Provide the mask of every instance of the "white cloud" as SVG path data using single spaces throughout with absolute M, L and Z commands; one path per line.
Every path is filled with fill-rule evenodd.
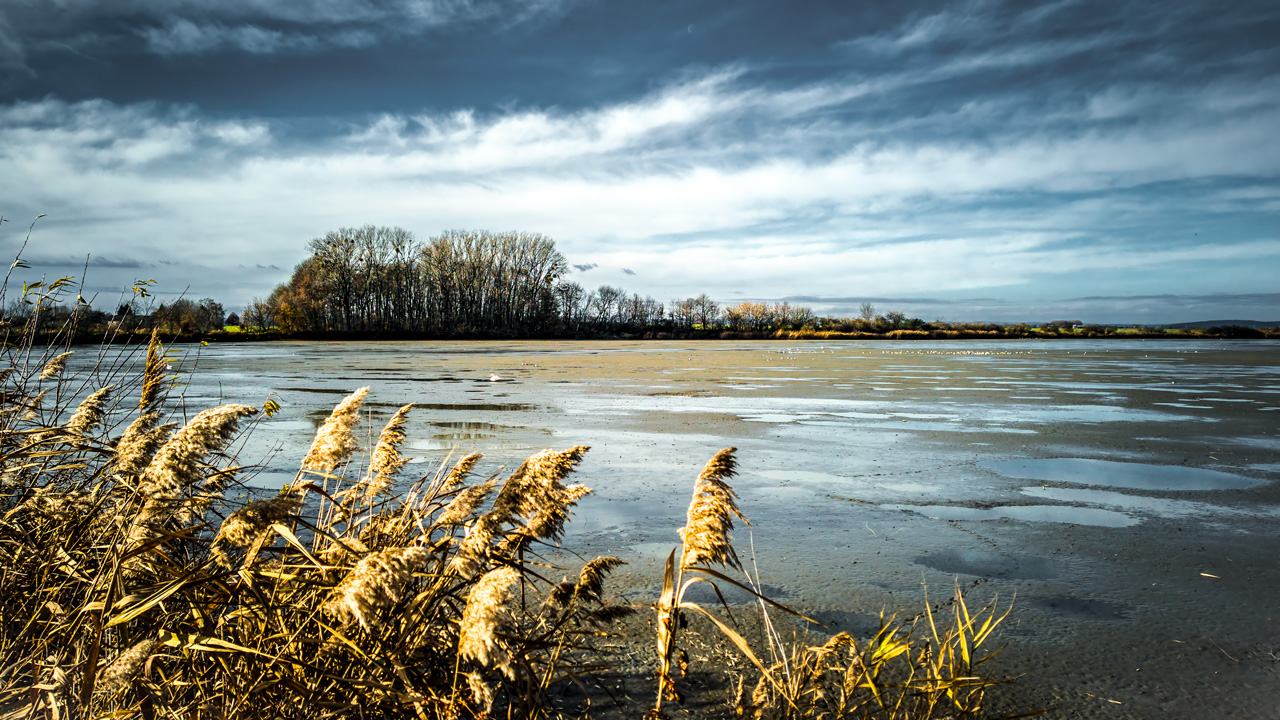
M 349 29 L 326 31 L 316 34 L 274 30 L 251 24 L 230 26 L 215 22 L 198 24 L 184 18 L 172 19 L 165 25 L 142 28 L 139 32 L 151 52 L 161 55 L 203 54 L 229 50 L 258 55 L 302 51 L 314 51 L 327 47 L 357 48 L 369 46 L 377 42 L 377 36 L 369 30 Z
M 284 273 L 246 277 L 232 268 L 245 261 L 288 268 L 303 257 L 305 240 L 341 225 L 398 224 L 427 235 L 452 226 L 531 230 L 549 234 L 573 260 L 600 263 L 590 282 L 610 282 L 659 296 L 738 290 L 757 296 L 811 294 L 959 292 L 1020 283 L 1050 286 L 1053 278 L 1125 268 L 1181 268 L 1233 260 L 1255 268 L 1277 267 L 1280 237 L 1259 235 L 1207 242 L 1136 245 L 1119 227 L 1158 221 L 1170 202 L 1140 194 L 1146 184 L 1237 178 L 1231 192 L 1178 199 L 1178 212 L 1272 208 L 1280 147 L 1270 141 L 1280 120 L 1276 102 L 1256 101 L 1248 113 L 1193 112 L 1120 125 L 1089 120 L 1090 107 L 1082 101 L 1066 129 L 1025 123 L 998 124 L 975 138 L 967 126 L 998 111 L 981 107 L 914 118 L 899 135 L 834 117 L 816 121 L 795 108 L 835 105 L 864 88 L 827 81 L 775 93 L 745 86 L 742 70 L 732 69 L 677 83 L 640 98 L 575 112 L 533 108 L 490 116 L 463 109 L 428 115 L 381 115 L 336 136 L 306 142 L 262 119 L 209 120 L 193 108 L 43 100 L 0 107 L 0 192 L 7 217 L 50 213 L 38 236 L 61 253 L 183 261 L 169 276 L 190 279 L 193 294 L 219 296 L 224 287 L 263 295 Z M 1038 195 L 1033 205 L 1007 202 L 1028 193 Z M 607 268 L 633 268 L 634 278 Z
M 206 131 L 210 136 L 231 146 L 247 146 L 261 144 L 269 139 L 270 131 L 268 125 L 261 121 L 248 122 L 232 121 L 225 121 L 212 124 L 207 127 Z
M 847 48 L 864 50 L 874 53 L 895 56 L 905 51 L 925 46 L 947 36 L 964 35 L 972 36 L 986 24 L 978 23 L 972 13 L 945 11 L 921 17 L 912 17 L 895 29 L 861 37 L 840 44 Z
M 167 55 L 182 54 L 200 54 L 227 49 L 234 49 L 255 54 L 269 54 L 285 49 L 300 49 L 313 48 L 318 44 L 314 36 L 289 34 L 248 24 L 232 27 L 212 23 L 199 25 L 184 18 L 179 18 L 162 27 L 150 27 L 140 31 L 150 50 L 157 54 Z

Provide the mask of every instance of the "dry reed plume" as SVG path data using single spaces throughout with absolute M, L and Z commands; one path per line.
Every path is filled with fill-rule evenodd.
M 496 632 L 511 596 L 511 586 L 519 581 L 520 575 L 514 568 L 504 567 L 488 572 L 475 583 L 468 595 L 461 622 L 459 653 L 461 657 L 472 660 L 485 667 L 493 667 L 506 673 L 510 671 L 509 658 L 498 642 Z
M 156 413 L 145 413 L 135 420 L 128 426 L 117 443 L 115 457 L 116 472 L 126 476 L 139 476 L 150 463 L 155 454 L 168 440 L 176 424 L 170 423 L 154 426 L 160 416 Z
M 157 410 L 164 397 L 164 389 L 166 358 L 164 348 L 160 341 L 157 333 L 152 333 L 148 345 L 143 372 L 143 378 L 139 396 L 139 410 L 143 416 Z
M 240 405 L 225 405 L 201 412 L 160 447 L 142 474 L 139 492 L 150 500 L 161 502 L 178 499 L 186 489 L 196 484 L 202 477 L 200 465 L 209 454 L 222 449 L 234 436 L 242 419 L 255 415 L 258 411 L 256 407 Z
M 439 489 L 442 492 L 450 492 L 462 485 L 481 458 L 481 455 L 477 453 L 472 453 L 465 456 L 459 460 L 445 477 Z
M 39 380 L 50 380 L 59 377 L 63 372 L 70 357 L 73 353 L 69 351 L 60 354 L 49 360 L 43 367 L 39 376 Z
M 390 419 L 381 433 L 373 451 L 363 496 L 364 502 L 371 502 L 377 497 L 388 494 L 393 488 L 396 475 L 408 461 L 399 453 L 399 446 L 405 439 L 404 424 L 413 404 L 408 404 L 401 407 Z
M 726 448 L 717 453 L 706 465 L 697 480 L 687 512 L 686 525 L 678 531 L 683 543 L 682 567 L 702 563 L 726 565 L 738 569 L 742 569 L 732 545 L 733 516 L 747 522 L 736 504 L 736 494 L 726 481 L 736 474 L 735 448 Z
M 431 553 L 422 546 L 390 549 L 371 553 L 359 560 L 350 572 L 333 591 L 331 598 L 325 603 L 325 609 L 345 622 L 355 620 L 367 631 L 371 626 L 371 619 L 378 611 L 395 605 L 401 598 L 403 588 L 413 576 L 415 572 L 429 560 Z
M 75 412 L 67 423 L 67 430 L 73 435 L 86 435 L 90 433 L 104 420 L 106 412 L 106 405 L 113 387 L 108 385 L 90 394 L 77 408 Z
M 352 430 L 358 420 L 359 409 L 369 390 L 367 386 L 357 390 L 340 402 L 319 429 L 308 452 L 302 462 L 302 469 L 317 471 L 321 473 L 331 473 L 348 459 L 353 451 L 359 448 L 359 443 Z
M 95 690 L 102 697 L 110 698 L 128 687 L 142 670 L 145 663 L 150 658 L 158 643 L 156 639 L 143 639 L 118 655 L 104 671 Z
M 588 447 L 578 446 L 565 451 L 544 451 L 531 457 L 519 466 L 502 484 L 490 509 L 468 527 L 467 532 L 450 564 L 450 570 L 463 577 L 475 577 L 488 558 L 521 555 L 535 541 L 558 541 L 570 510 L 590 489 L 580 485 L 565 486 L 562 481 L 580 462 Z M 477 502 L 480 496 L 488 492 L 487 486 L 464 502 Z M 511 532 L 504 537 L 500 537 L 503 526 L 512 526 Z M 456 514 L 463 506 L 448 509 L 446 516 Z
M 492 480 L 466 488 L 457 494 L 437 517 L 436 521 L 439 526 L 457 525 L 472 517 L 477 508 L 482 504 L 495 485 Z
M 253 501 L 229 515 L 223 522 L 217 534 L 214 538 L 215 543 L 222 542 L 241 548 L 250 546 L 274 524 L 287 519 L 298 511 L 302 506 L 306 491 L 311 485 L 307 483 L 299 483 L 273 498 Z

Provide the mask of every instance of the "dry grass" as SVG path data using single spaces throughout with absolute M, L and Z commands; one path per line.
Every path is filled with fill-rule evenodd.
M 845 719 L 984 718 L 983 703 L 988 690 L 1004 681 L 981 676 L 979 669 L 1000 651 L 988 652 L 983 647 L 1008 613 L 999 614 L 994 603 L 971 615 L 958 589 L 951 602 L 952 615 L 938 623 L 931 609 L 911 623 L 903 625 L 882 616 L 880 630 L 862 644 L 846 633 L 837 634 L 821 645 L 792 644 L 785 653 L 760 676 L 751 693 L 743 692 L 743 684 L 735 698 L 736 714 L 760 720 L 798 720 L 804 718 Z
M 674 671 L 678 661 L 680 675 L 685 674 L 685 655 L 678 650 L 680 631 L 687 624 L 681 614 L 690 612 L 710 622 L 759 672 L 752 691 L 740 676 L 733 702 L 735 715 L 759 720 L 854 719 L 913 720 L 927 718 L 982 718 L 985 692 L 1004 681 L 979 675 L 979 669 L 1000 651 L 988 654 L 983 648 L 1009 611 L 999 614 L 994 602 L 971 615 L 959 588 L 950 604 L 954 615 L 939 624 L 931 607 L 909 623 L 896 623 L 896 617 L 881 617 L 880 630 L 864 643 L 843 632 L 818 645 L 783 641 L 770 614 L 780 612 L 814 622 L 764 596 L 756 579 L 744 574 L 739 581 L 727 574 L 730 568 L 742 570 L 731 543 L 732 517 L 746 521 L 727 482 L 735 473 L 735 448 L 725 448 L 709 461 L 695 484 L 685 527 L 679 531 L 683 544 L 678 556 L 674 549 L 666 562 L 661 596 L 655 605 L 659 688 L 649 719 L 664 718 L 663 701 L 682 701 Z M 739 632 L 702 606 L 685 598 L 689 589 L 699 582 L 732 584 L 756 598 L 768 646 L 756 649 Z M 919 631 L 927 622 L 927 633 Z
M 223 496 L 239 469 L 224 451 L 260 414 L 256 408 L 231 404 L 206 410 L 179 427 L 165 422 L 163 349 L 154 342 L 136 374 L 123 371 L 114 386 L 70 392 L 79 378 L 63 352 L 42 363 L 15 364 L 23 355 L 10 353 L 3 395 L 0 436 L 0 718 L 203 717 L 534 717 L 558 713 L 547 689 L 600 665 L 592 644 L 605 624 L 630 610 L 608 602 L 600 581 L 617 563 L 610 558 L 587 562 L 571 592 L 541 578 L 538 549 L 555 544 L 575 502 L 589 490 L 564 483 L 587 448 L 535 454 L 507 478 L 491 477 L 467 484 L 480 456 L 471 454 L 415 480 L 400 477 L 406 463 L 398 451 L 410 407 L 398 411 L 370 452 L 371 466 L 361 473 L 348 462 L 356 443 L 351 432 L 366 390 L 348 396 L 321 428 L 294 482 L 277 496 L 239 504 Z M 526 604 L 506 602 L 517 587 Z

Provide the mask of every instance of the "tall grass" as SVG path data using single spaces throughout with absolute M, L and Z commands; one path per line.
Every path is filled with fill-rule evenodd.
M 537 548 L 558 538 L 573 506 L 589 489 L 564 483 L 588 448 L 538 453 L 504 478 L 471 479 L 478 455 L 442 464 L 394 497 L 389 494 L 405 464 L 398 450 L 409 405 L 394 415 L 373 449 L 368 469 L 352 474 L 353 427 L 365 389 L 344 399 L 320 429 L 294 481 L 278 495 L 238 505 L 225 497 L 240 469 L 224 452 L 236 434 L 260 415 L 257 408 L 231 404 L 205 410 L 184 423 L 165 422 L 163 350 L 153 341 L 124 431 L 113 439 L 104 424 L 115 388 L 100 388 L 74 406 L 51 402 L 73 398 L 61 353 L 41 366 L 6 367 L 0 424 L 0 714 L 18 717 L 312 717 L 328 715 L 484 716 L 497 700 L 510 717 L 534 717 L 551 711 L 547 688 L 599 666 L 592 644 L 600 629 L 631 610 L 606 601 L 601 580 L 619 561 L 600 557 L 585 564 L 576 581 L 554 584 L 541 577 Z M 514 592 L 526 602 L 507 602 Z
M 367 467 L 351 461 L 360 444 L 352 433 L 368 388 L 344 398 L 319 429 L 293 480 L 276 495 L 243 502 L 232 499 L 240 482 L 233 441 L 260 421 L 265 410 L 245 405 L 219 405 L 188 418 L 168 406 L 172 359 L 155 337 L 128 362 L 93 357 L 89 369 L 71 373 L 67 348 L 36 347 L 19 327 L 8 337 L 0 379 L 0 718 L 413 718 L 556 717 L 568 714 L 554 691 L 606 669 L 614 659 L 599 644 L 633 606 L 610 600 L 603 581 L 622 561 L 609 556 L 590 559 L 559 583 L 549 559 L 577 503 L 592 490 L 568 480 L 589 448 L 537 452 L 504 477 L 476 475 L 479 454 L 444 460 L 423 476 L 407 478 L 400 448 L 410 404 L 395 413 L 368 452 Z M 742 570 L 730 536 L 735 518 L 745 522 L 729 483 L 736 464 L 732 448 L 717 453 L 697 479 L 680 547 L 668 557 L 657 612 L 656 701 L 649 715 L 663 717 L 663 701 L 675 701 L 685 615 L 701 618 L 723 633 L 755 667 L 752 692 L 743 678 L 735 699 L 737 714 L 757 718 L 978 717 L 990 680 L 978 677 L 979 651 L 1001 619 L 992 607 L 971 616 L 958 594 L 947 624 L 927 615 L 929 632 L 920 639 L 890 617 L 877 635 L 860 643 L 844 633 L 818 645 L 783 640 L 769 612 L 794 612 L 766 599 Z M 757 597 L 770 641 L 755 648 L 713 611 L 687 599 L 687 589 L 700 582 L 736 584 Z
M 685 662 L 677 647 L 685 612 L 707 619 L 757 669 L 757 680 L 749 693 L 741 676 L 732 701 L 736 715 L 761 720 L 848 719 L 982 718 L 986 691 L 1004 681 L 981 676 L 980 669 L 1000 651 L 988 652 L 984 647 L 1010 610 L 1000 614 L 994 602 L 971 614 L 959 588 L 950 602 L 951 617 L 937 618 L 932 607 L 907 623 L 881 614 L 878 632 L 861 643 L 847 633 L 839 633 L 819 645 L 785 639 L 770 617 L 771 611 L 784 613 L 810 623 L 815 622 L 763 595 L 757 578 L 745 573 L 740 581 L 726 573 L 743 569 L 732 544 L 733 518 L 747 522 L 727 481 L 736 473 L 735 447 L 717 452 L 697 478 L 685 525 L 679 532 L 683 545 L 667 557 L 662 592 L 656 607 L 659 688 L 649 719 L 664 718 L 663 700 L 682 700 L 673 671 Z M 757 601 L 767 646 L 755 649 L 735 628 L 686 596 L 697 583 L 709 583 L 723 604 L 723 596 L 717 584 L 729 584 L 747 592 Z

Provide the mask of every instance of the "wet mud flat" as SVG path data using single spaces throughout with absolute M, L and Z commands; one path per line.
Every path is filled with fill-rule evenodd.
M 495 471 L 545 447 L 593 446 L 577 476 L 597 492 L 582 501 L 564 544 L 585 556 L 610 553 L 628 561 L 612 585 L 637 606 L 653 602 L 699 469 L 718 448 L 738 446 L 740 507 L 753 523 L 736 531 L 736 544 L 777 598 L 828 624 L 807 630 L 815 641 L 838 629 L 866 635 L 882 609 L 913 614 L 963 586 L 972 605 L 998 598 L 1015 606 L 1000 636 L 1008 645 L 991 670 L 1024 677 L 993 695 L 992 710 L 1055 708 L 1050 717 L 1147 718 L 1274 717 L 1280 692 L 1280 639 L 1275 614 L 1280 587 L 1274 550 L 1280 529 L 1280 342 L 1005 341 L 917 343 L 283 343 L 205 348 L 185 399 L 195 409 L 220 400 L 260 403 L 275 392 L 284 408 L 249 440 L 242 461 L 262 457 L 265 470 L 253 480 L 268 488 L 289 480 L 316 426 L 346 391 L 371 384 L 371 435 L 402 402 L 418 402 L 406 447 L 424 473 L 452 449 L 487 453 L 482 470 Z M 650 635 L 633 638 L 632 673 L 642 677 Z M 699 706 L 693 715 L 716 716 L 716 708 Z

